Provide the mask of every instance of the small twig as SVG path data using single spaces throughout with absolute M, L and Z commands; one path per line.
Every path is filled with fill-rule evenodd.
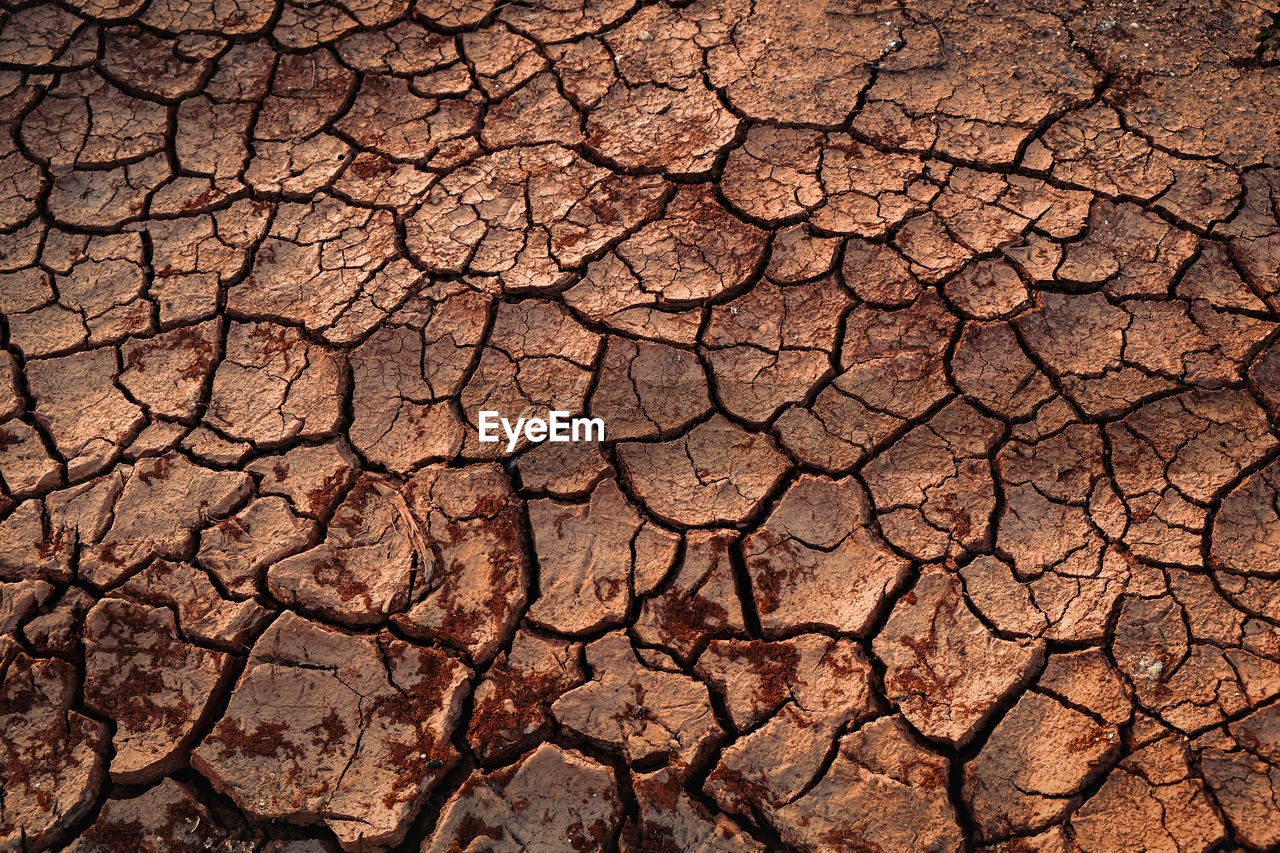
M 921 15 L 934 31 L 938 40 L 938 58 L 931 64 L 919 67 L 923 69 L 934 70 L 942 67 L 945 62 L 948 48 L 941 29 L 934 18 L 927 12 L 923 10 L 910 10 L 904 9 L 903 12 L 906 16 L 909 10 L 910 15 Z
M 412 513 L 400 491 L 381 481 L 374 481 L 374 487 L 378 494 L 392 505 L 405 522 L 406 533 L 417 556 L 423 574 L 422 585 L 430 587 L 431 573 L 435 563 L 419 523 Z

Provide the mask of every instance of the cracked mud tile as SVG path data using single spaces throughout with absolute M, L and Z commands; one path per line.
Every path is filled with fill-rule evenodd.
M 1183 275 L 1176 287 L 1176 294 L 1180 297 L 1191 300 L 1204 299 L 1217 310 L 1246 309 L 1262 312 L 1266 312 L 1266 305 L 1248 285 L 1232 264 L 1230 254 L 1224 245 L 1209 242 L 1201 245 L 1199 255 Z
M 792 284 L 821 276 L 832 269 L 841 242 L 838 238 L 819 236 L 808 225 L 796 225 L 782 228 L 774 232 L 769 263 L 766 269 L 766 277 L 778 284 Z M 846 263 L 849 263 L 849 251 L 846 247 Z
M 182 0 L 165 0 L 159 3 L 148 4 L 143 13 L 143 21 L 152 26 L 173 32 L 217 31 L 229 36 L 242 35 L 246 36 L 261 33 L 268 23 L 276 4 L 259 0 L 235 0 L 229 3 L 189 3 Z M 106 9 L 93 9 L 100 4 L 94 0 L 78 4 L 94 15 L 101 15 Z M 123 6 L 111 10 L 119 14 L 129 14 L 128 4 L 103 3 L 106 7 Z
M 409 611 L 394 617 L 393 622 L 409 635 L 438 641 L 467 654 L 477 665 L 489 661 L 508 640 L 527 603 L 529 591 L 529 558 L 521 536 L 518 502 L 505 471 L 491 463 L 462 468 L 431 467 L 420 469 L 403 489 L 403 498 L 437 563 L 429 575 L 421 580 Z
M 349 158 L 350 149 L 342 140 L 327 134 L 318 134 L 301 142 L 285 141 L 265 141 L 255 143 L 255 156 L 245 172 L 245 180 L 254 191 L 263 194 L 306 194 L 315 193 L 331 182 Z
M 741 146 L 734 148 L 729 155 L 721 181 L 722 190 L 730 204 L 750 217 L 778 222 L 804 214 L 824 201 L 826 194 L 818 176 L 822 153 L 822 135 L 813 131 L 794 131 L 758 125 L 751 128 Z
M 1276 820 L 1277 786 L 1280 782 L 1280 769 L 1276 768 L 1280 757 L 1275 748 L 1278 723 L 1277 706 L 1273 705 L 1255 712 L 1228 726 L 1229 736 L 1224 743 L 1211 745 L 1200 752 L 1200 765 L 1206 781 L 1216 800 L 1233 829 L 1236 839 L 1252 849 L 1262 849 L 1280 842 L 1280 824 Z
M 490 774 L 472 774 L 444 807 L 434 834 L 422 848 L 423 853 L 439 853 L 472 848 L 477 844 L 492 851 L 549 850 L 568 844 L 575 850 L 604 851 L 613 837 L 624 813 L 612 769 L 576 752 L 545 743 L 516 764 Z
M 668 185 L 660 178 L 629 178 L 592 165 L 559 145 L 509 149 L 482 157 L 446 175 L 429 189 L 417 210 L 406 221 L 406 246 L 412 257 L 435 273 L 470 272 L 497 276 L 515 290 L 548 289 L 569 281 L 561 267 L 573 267 L 620 236 L 658 215 Z
M 1230 240 L 1233 257 L 1240 266 L 1247 280 L 1268 298 L 1270 306 L 1274 308 L 1276 295 L 1280 290 L 1280 273 L 1276 272 L 1276 260 L 1280 255 L 1280 226 L 1274 213 L 1275 198 L 1280 194 L 1280 172 L 1274 168 L 1247 172 L 1242 178 L 1245 188 L 1243 203 L 1230 222 L 1216 227 L 1215 231 Z
M 1044 169 L 1056 179 L 1109 196 L 1121 195 L 1149 200 L 1159 195 L 1173 183 L 1174 176 L 1170 155 L 1154 150 L 1146 140 L 1125 130 L 1116 111 L 1104 105 L 1095 105 L 1068 114 L 1054 124 L 1031 145 L 1024 156 L 1024 163 L 1032 168 Z
M 221 283 L 228 283 L 241 275 L 249 262 L 249 249 L 260 240 L 270 224 L 273 205 L 244 199 L 212 214 L 149 222 L 147 228 L 152 247 L 152 264 L 156 272 L 150 291 L 157 305 L 161 326 L 166 329 L 207 319 L 216 314 Z
M 1209 557 L 1213 564 L 1240 575 L 1268 577 L 1276 574 L 1279 566 L 1274 557 L 1280 550 L 1280 543 L 1276 537 L 1276 526 L 1272 519 L 1280 514 L 1277 497 L 1280 486 L 1280 464 L 1273 463 L 1243 480 L 1226 495 L 1213 519 Z
M 974 251 L 958 241 L 937 211 L 929 211 L 912 217 L 899 229 L 894 239 L 894 245 L 911 263 L 911 272 L 924 283 L 938 283 L 960 270 L 974 256 Z
M 0 582 L 0 635 L 11 634 L 35 612 L 43 606 L 53 593 L 53 586 L 47 582 L 33 579 L 28 579 L 14 582 Z
M 388 24 L 407 11 L 408 3 L 403 0 L 394 0 L 387 3 L 353 3 L 349 5 L 325 4 L 318 7 L 309 7 L 293 2 L 286 2 L 272 34 L 289 48 L 308 47 L 333 40 L 359 27 L 372 28 Z
M 1173 380 L 1181 378 L 1194 385 L 1206 388 L 1218 388 L 1235 382 L 1258 347 L 1268 339 L 1276 327 L 1274 323 L 1219 310 L 1203 302 L 1185 302 L 1173 300 L 1166 304 L 1137 302 L 1128 307 L 1132 320 L 1126 332 L 1126 359 L 1138 367 Z
M 307 523 L 298 526 L 313 533 L 306 540 L 297 535 L 292 543 L 269 526 L 261 541 L 272 550 L 255 554 L 258 574 L 236 579 L 243 594 L 251 593 L 264 568 L 267 588 L 278 601 L 299 611 L 352 626 L 379 624 L 407 607 L 416 572 L 429 578 L 433 566 L 415 563 L 415 550 L 407 525 L 412 523 L 383 492 L 392 492 L 392 487 L 364 474 L 355 483 L 329 520 L 324 540 L 315 545 L 314 525 Z M 243 565 L 236 550 L 219 554 L 219 561 L 230 570 Z M 278 511 L 297 523 L 283 506 Z M 234 527 L 227 530 L 234 537 Z
M 1016 837 L 1004 842 L 981 846 L 976 848 L 984 853 L 1067 853 L 1072 850 L 1066 830 L 1060 825 L 1036 834 Z
M 549 411 L 583 412 L 592 377 L 592 368 L 603 340 L 579 322 L 559 303 L 533 299 L 513 304 L 500 302 L 489 337 L 471 376 L 458 397 L 467 420 L 478 428 L 466 431 L 462 451 L 467 457 L 490 458 L 509 455 L 506 435 L 491 443 L 480 443 L 478 429 L 481 411 L 496 411 L 514 423 L 520 417 L 546 417 Z M 530 446 L 527 435 L 521 434 L 515 450 Z
M 262 495 L 277 495 L 287 499 L 295 513 L 326 522 L 337 503 L 354 481 L 360 464 L 345 442 L 338 440 L 315 445 L 301 445 L 276 456 L 263 456 L 246 466 L 246 472 L 260 477 L 258 488 Z
M 97 601 L 91 595 L 76 587 L 70 587 L 59 599 L 46 608 L 48 612 L 32 617 L 22 629 L 22 636 L 30 643 L 33 650 L 38 654 L 58 657 L 73 662 L 80 659 L 84 617 Z
M 486 115 L 484 127 L 480 135 L 481 143 L 494 148 L 518 144 L 528 145 L 552 142 L 572 146 L 582 141 L 581 119 L 571 103 L 560 94 L 555 76 L 544 72 L 508 96 Z
M 1125 600 L 1116 625 L 1112 648 L 1116 661 L 1133 686 L 1138 703 L 1176 729 L 1192 734 L 1233 717 L 1271 696 L 1280 682 L 1280 656 L 1275 652 L 1275 628 L 1260 625 L 1246 626 L 1248 618 L 1217 592 L 1209 578 L 1197 573 L 1170 570 L 1170 590 L 1163 596 L 1148 598 L 1129 597 Z
M 934 568 L 924 571 L 911 591 L 900 600 L 872 645 L 877 656 L 886 664 L 885 693 L 892 700 L 897 702 L 903 714 L 922 734 L 957 747 L 966 743 L 1000 710 L 1000 704 L 1028 682 L 1044 662 L 1044 642 L 1027 640 L 1006 640 L 992 634 L 970 610 L 957 580 L 947 572 Z
M 951 367 L 955 385 L 962 394 L 1004 418 L 1025 418 L 1053 397 L 1055 392 L 1051 382 L 1021 348 L 1014 328 L 1006 322 L 996 321 L 990 323 L 974 322 L 966 323 L 953 355 Z
M 814 225 L 827 230 L 868 238 L 883 238 L 890 230 L 903 225 L 909 218 L 926 210 L 938 189 L 926 180 L 930 169 L 916 155 L 883 153 L 844 134 L 831 134 L 822 149 L 819 177 L 826 196 L 810 218 Z
M 720 415 L 715 415 L 679 438 L 664 442 L 623 442 L 616 448 L 623 473 L 635 494 L 658 519 L 678 525 L 697 525 L 739 522 L 748 517 L 782 478 L 787 468 L 785 459 L 768 436 L 743 430 Z
M 958 320 L 947 312 L 936 293 L 930 289 L 900 310 L 884 310 L 861 304 L 846 316 L 839 373 L 817 396 L 810 407 L 787 409 L 777 420 L 780 442 L 806 463 L 837 474 L 848 470 L 913 420 L 919 418 L 951 394 L 945 375 L 944 355 Z M 891 384 L 880 381 L 885 374 L 897 377 Z
M 1179 87 L 1171 86 L 1169 80 L 1154 76 L 1141 80 L 1144 96 L 1130 101 L 1121 108 L 1137 130 L 1148 135 L 1158 144 L 1192 156 L 1214 156 L 1235 167 L 1257 165 L 1261 159 L 1257 152 L 1274 150 L 1278 138 L 1274 119 L 1280 106 L 1272 94 L 1264 94 L 1260 90 L 1268 76 L 1259 69 L 1207 65 L 1183 75 Z M 1171 107 L 1177 110 L 1181 120 L 1176 131 L 1159 117 Z
M 680 789 L 678 775 L 668 768 L 649 774 L 632 774 L 632 789 L 639 805 L 638 819 L 629 818 L 619 839 L 620 850 L 629 853 L 659 849 L 697 850 L 703 853 L 762 853 L 766 848 L 723 815 L 713 815 L 702 805 Z
M 155 98 L 170 102 L 195 93 L 209 73 L 211 63 L 208 57 L 200 56 L 189 41 L 187 50 L 181 49 L 178 42 L 136 27 L 125 26 L 105 28 L 100 68 L 104 76 L 124 86 L 135 88 Z
M 421 274 L 399 255 L 392 215 L 386 211 L 360 211 L 332 197 L 311 205 L 283 204 L 276 208 L 267 238 L 258 246 L 249 276 L 227 291 L 227 308 L 247 316 L 280 319 L 300 324 L 332 343 L 345 344 L 362 338 L 403 301 L 421 278 Z
M 667 207 L 664 218 L 644 227 L 617 246 L 616 253 L 639 280 L 639 288 L 667 303 L 705 299 L 736 289 L 747 281 L 764 253 L 767 237 L 764 231 L 739 219 L 722 207 L 711 192 L 704 188 L 685 187 L 678 191 Z
M 22 374 L 13 355 L 7 351 L 0 353 L 0 421 L 6 422 L 15 417 L 25 412 L 27 401 L 19 392 L 17 381 Z
M 365 75 L 355 95 L 354 101 L 334 127 L 361 148 L 398 161 L 423 161 L 432 158 L 452 141 L 466 136 L 477 122 L 480 114 L 479 96 L 468 88 L 460 91 L 433 78 L 448 72 L 438 71 L 412 80 L 373 74 Z
M 627 170 L 669 170 L 672 175 L 690 175 L 708 172 L 718 156 L 733 140 L 740 120 L 723 107 L 715 92 L 707 87 L 700 74 L 674 79 L 669 85 L 645 81 L 630 86 L 624 79 L 614 82 L 588 115 L 585 125 L 585 145 L 598 156 Z
M 979 753 L 965 768 L 964 797 L 982 836 L 989 839 L 1011 834 L 1042 830 L 1072 811 L 1083 799 L 1078 793 L 1109 766 L 1120 754 L 1120 735 L 1114 726 L 1102 726 L 1088 715 L 1038 693 L 1027 692 L 997 725 Z
M 196 561 L 214 576 L 231 595 L 244 599 L 256 595 L 263 574 L 278 562 L 314 545 L 320 537 L 319 528 L 309 520 L 298 519 L 281 497 L 262 497 L 255 500 L 234 515 L 202 531 Z M 340 531 L 344 520 L 350 526 L 355 526 L 349 518 L 338 521 Z M 335 569 L 335 574 L 340 575 L 342 571 Z M 340 557 L 334 557 L 335 562 L 340 562 Z
M 1069 708 L 1091 714 L 1099 721 L 1114 726 L 1131 720 L 1133 705 L 1120 674 L 1102 649 L 1086 649 L 1079 651 L 1050 654 L 1037 684 L 1038 689 L 1046 695 L 1058 699 Z
M 523 32 L 527 32 L 540 42 L 546 44 L 571 40 L 588 33 L 604 29 L 616 23 L 635 7 L 634 0 L 559 0 L 545 6 L 516 6 L 502 7 L 501 14 L 504 21 Z
M 341 65 L 331 49 L 285 54 L 278 59 L 270 90 L 262 102 L 261 112 L 255 125 L 254 134 L 256 139 L 266 141 L 301 140 L 322 129 L 341 112 L 344 102 L 355 88 L 355 75 Z
M 214 375 L 205 421 L 231 438 L 271 446 L 297 439 L 326 437 L 333 432 L 341 415 L 340 402 L 347 380 L 338 354 L 310 342 L 295 328 L 265 323 L 232 323 L 227 331 L 226 354 Z
M 517 754 L 543 739 L 552 729 L 550 703 L 564 693 L 587 680 L 581 665 L 582 645 L 521 629 L 515 635 L 509 652 L 501 652 L 473 692 L 474 709 L 467 730 L 468 742 L 483 761 L 499 760 Z
M 239 827 L 222 825 L 200 801 L 198 792 L 180 782 L 165 778 L 157 785 L 139 796 L 108 799 L 95 820 L 67 849 L 76 853 L 108 853 L 122 843 L 130 843 L 139 851 L 218 849 L 232 853 L 245 853 L 252 849 L 249 834 Z
M 385 465 L 396 473 L 405 474 L 432 458 L 445 458 L 457 452 L 463 440 L 463 426 L 448 402 L 470 378 L 476 351 L 483 339 L 490 301 L 481 294 L 465 288 L 435 291 L 409 301 L 381 328 L 350 353 L 353 419 L 348 434 L 353 447 L 375 463 Z
M 243 652 L 246 646 L 271 620 L 274 612 L 250 599 L 239 601 L 225 599 L 207 575 L 191 564 L 156 560 L 143 571 L 132 577 L 112 593 L 116 596 L 156 607 L 167 607 L 177 613 L 177 626 L 181 635 L 194 641 L 230 651 Z
M 118 783 L 151 782 L 175 770 L 185 761 L 186 753 L 210 719 L 218 699 L 232 676 L 229 655 L 205 650 L 180 640 L 172 612 L 163 606 L 155 608 L 107 598 L 96 605 L 85 617 L 85 703 L 93 710 L 115 721 L 110 775 Z
M 644 528 L 650 528 L 611 479 L 597 485 L 587 504 L 566 504 L 550 499 L 530 501 L 527 506 L 534 547 L 539 567 L 539 597 L 528 610 L 528 619 L 535 624 L 564 635 L 580 635 L 625 622 L 631 599 L 635 554 L 632 549 Z
M 518 458 L 517 463 L 523 489 L 533 494 L 543 494 L 562 499 L 584 498 L 613 469 L 597 443 L 551 443 L 545 442 L 531 448 Z
M 0 474 L 3 478 L 3 489 L 8 496 L 18 500 L 35 495 L 47 493 L 60 483 L 63 473 L 63 465 L 51 457 L 39 433 L 25 422 L 16 420 L 0 425 Z
M 394 162 L 382 156 L 367 152 L 359 152 L 352 158 L 350 163 L 334 183 L 333 192 L 337 198 L 362 207 L 387 207 L 398 213 L 407 213 L 416 206 L 417 200 L 435 181 L 435 176 L 420 171 L 408 164 Z
M 50 215 L 56 223 L 74 228 L 111 229 L 142 219 L 153 193 L 172 177 L 170 165 L 162 153 L 129 165 L 110 169 L 83 171 L 64 166 L 49 168 L 54 181 L 47 202 Z
M 616 335 L 607 338 L 603 358 L 597 369 L 598 380 L 589 400 L 589 413 L 607 420 L 610 425 L 608 436 L 613 439 L 652 439 L 679 433 L 712 409 L 705 372 L 694 353 L 651 341 L 636 341 Z
M 878 6 L 869 16 L 841 3 L 826 8 L 771 0 L 761 4 L 725 3 L 732 16 L 724 22 L 727 34 L 707 54 L 708 75 L 717 87 L 724 88 L 733 107 L 758 119 L 838 127 L 853 113 L 859 98 L 870 82 L 873 66 L 896 49 L 907 25 L 900 11 Z
M 1105 291 L 1113 296 L 1150 295 L 1165 295 L 1180 266 L 1193 256 L 1197 243 L 1191 235 L 1173 228 L 1154 215 L 1130 203 L 1117 205 L 1097 200 L 1090 211 L 1088 232 L 1084 240 L 1067 246 L 1062 263 L 1056 272 L 1058 281 L 1089 286 L 1106 279 Z
M 20 137 L 28 150 L 42 161 L 53 166 L 72 165 L 82 167 L 102 166 L 155 154 L 163 149 L 168 114 L 162 104 L 133 98 L 92 71 L 85 70 L 65 75 L 58 85 L 49 90 L 36 108 L 24 120 L 19 130 Z
M 890 245 L 852 237 L 844 245 L 844 258 L 841 266 L 844 282 L 858 298 L 874 307 L 889 308 L 905 308 L 911 306 L 925 290 L 910 270 L 908 260 Z
M 1183 76 L 1201 63 L 1220 64 L 1251 53 L 1254 47 L 1236 38 L 1237 34 L 1246 35 L 1256 29 L 1262 10 L 1249 6 L 1228 8 L 1216 15 L 1217 27 L 1200 29 L 1196 24 L 1202 15 L 1213 14 L 1201 8 L 1180 10 L 1173 2 L 1155 2 L 1140 4 L 1126 4 L 1123 8 L 1125 27 L 1119 27 L 1120 18 L 1109 17 L 1106 9 L 1079 7 L 1061 10 L 1060 15 L 1076 42 L 1089 50 L 1095 62 L 1108 72 L 1115 73 L 1123 65 L 1143 75 L 1176 73 Z M 1167 26 L 1177 23 L 1188 24 L 1185 32 L 1172 32 Z M 1126 29 L 1140 31 L 1143 40 L 1139 42 Z
M 1071 818 L 1068 824 L 1077 849 L 1090 853 L 1110 849 L 1113 844 L 1158 844 L 1174 850 L 1207 849 L 1225 838 L 1226 830 L 1221 818 L 1211 805 L 1203 783 L 1191 774 L 1186 742 L 1176 737 L 1169 737 L 1134 752 L 1110 772 L 1101 788 Z
M 976 253 L 983 254 L 999 251 L 1024 242 L 1029 234 L 1043 233 L 1054 239 L 1074 238 L 1085 228 L 1091 199 L 1089 193 L 1059 188 L 1042 181 L 1015 175 L 1003 176 L 984 173 L 967 167 L 956 167 L 946 177 L 946 183 L 933 203 L 933 210 L 947 228 L 947 233 L 955 242 Z
M 45 191 L 48 184 L 39 165 L 27 159 L 13 145 L 12 141 L 7 139 L 0 148 L 0 200 L 0 225 L 11 228 L 26 224 L 37 211 L 36 200 Z M 86 198 L 91 194 L 91 187 L 86 187 Z
M 1004 637 L 1038 637 L 1044 634 L 1050 623 L 1045 613 L 1037 608 L 1030 589 L 1018 580 L 1011 565 L 996 557 L 987 555 L 977 557 L 959 570 L 966 598 L 976 614 L 990 623 Z
M 133 467 L 120 470 L 117 475 L 122 482 L 111 489 L 110 497 L 101 504 L 101 522 L 90 527 L 73 521 L 83 544 L 79 570 L 80 576 L 101 587 L 113 586 L 155 557 L 181 560 L 193 554 L 197 539 L 197 531 L 209 519 L 229 514 L 248 494 L 252 480 L 244 473 L 215 471 L 194 465 L 181 455 L 172 452 L 163 456 L 145 459 Z M 96 521 L 90 515 L 85 521 Z
M 902 436 L 893 446 L 867 464 L 863 474 L 878 516 L 879 525 L 887 541 L 920 560 L 935 560 L 990 548 L 990 517 L 995 509 L 995 486 L 987 457 L 1001 434 L 1002 424 L 983 416 L 963 402 L 953 402 L 926 423 Z
M 1037 419 L 1015 429 L 1011 440 L 998 452 L 995 463 L 1004 486 L 1005 504 L 995 544 L 997 551 L 1011 566 L 987 558 L 962 571 L 968 583 L 979 583 L 988 605 L 977 605 L 999 624 L 1008 619 L 1021 619 L 1024 615 L 1001 600 L 1009 584 L 1009 568 L 1025 586 L 1017 595 L 1032 598 L 1046 638 L 1093 642 L 1101 639 L 1125 585 L 1148 582 L 1154 571 L 1137 564 L 1132 554 L 1108 546 L 1106 541 L 1123 536 L 1131 523 L 1114 483 L 1104 475 L 1103 460 L 1106 453 L 1103 437 L 1096 426 L 1074 422 L 1066 409 L 1052 403 L 1040 410 Z
M 180 327 L 148 339 L 128 339 L 121 348 L 121 357 L 124 368 L 119 381 L 133 399 L 145 406 L 150 416 L 189 422 L 194 419 L 214 370 L 222 323 L 219 318 L 198 325 Z
M 1029 296 L 1026 286 L 1010 263 L 999 259 L 990 259 L 970 264 L 945 283 L 945 292 L 948 300 L 962 316 L 977 320 L 995 320 L 1018 312 L 1028 306 Z
M 699 661 L 698 671 L 725 694 L 732 718 L 744 736 L 723 750 L 722 757 L 703 787 L 723 810 L 744 815 L 757 808 L 770 815 L 805 794 L 816 780 L 841 733 L 874 715 L 881 705 L 874 693 L 871 664 L 860 647 L 847 640 L 835 640 L 819 635 L 802 635 L 794 640 L 771 643 L 756 641 L 717 641 Z
M 243 185 L 244 171 L 250 160 L 251 153 L 247 143 L 255 106 L 242 87 L 257 76 L 265 87 L 265 75 L 252 75 L 255 65 L 269 73 L 271 66 L 262 46 L 243 45 L 233 48 L 224 58 L 225 67 L 243 75 L 240 86 L 224 86 L 222 74 L 215 76 L 205 94 L 183 100 L 178 107 L 174 128 L 173 146 L 179 166 L 188 174 L 191 186 L 201 183 L 206 188 L 194 197 L 172 192 L 182 181 L 176 181 L 159 194 L 159 209 L 176 207 L 182 210 L 200 210 L 227 195 L 237 193 Z
M 0 577 L 7 581 L 36 579 L 54 582 L 65 582 L 71 580 L 74 574 L 72 559 L 76 551 L 78 530 L 74 523 L 68 524 L 59 511 L 62 495 L 55 493 L 47 503 L 38 499 L 30 499 L 19 504 L 0 525 Z M 121 484 L 117 478 L 107 477 L 97 485 L 109 484 L 115 488 L 113 500 Z M 68 490 L 73 494 L 93 489 L 92 485 Z M 99 525 L 97 534 L 101 535 L 106 525 Z
M 146 277 L 143 269 L 145 246 L 140 234 L 133 232 L 111 235 L 85 236 L 50 228 L 46 235 L 41 257 L 41 267 L 50 277 L 41 289 L 52 287 L 57 296 L 42 307 L 15 318 L 15 343 L 29 356 L 51 355 L 73 349 L 119 342 L 127 335 L 145 334 L 152 330 L 151 304 L 146 295 Z M 44 276 L 32 269 L 30 283 Z
M 1201 564 L 1200 547 L 1208 512 L 1202 507 L 1246 469 L 1262 459 L 1277 441 L 1268 430 L 1266 414 L 1243 392 L 1193 390 L 1185 394 L 1165 398 L 1141 407 L 1123 421 L 1108 427 L 1116 483 L 1135 521 L 1125 538 L 1137 556 L 1194 566 Z
M 1038 297 L 1036 309 L 1014 320 L 1033 355 L 1039 358 L 1061 380 L 1064 393 L 1089 416 L 1114 417 L 1149 398 L 1177 386 L 1167 380 L 1146 373 L 1123 363 L 1124 331 L 1132 319 L 1123 309 L 1110 304 L 1103 293 L 1074 295 L 1045 292 Z M 1079 348 L 1078 340 L 1090 339 L 1091 347 Z
M 546 60 L 536 51 L 536 43 L 505 24 L 499 22 L 464 34 L 461 40 L 462 50 L 473 66 L 481 87 L 490 99 L 500 99 L 531 78 L 546 66 Z
M 854 478 L 836 480 L 804 474 L 783 496 L 759 530 L 744 538 L 743 552 L 762 629 L 768 637 L 780 637 L 789 632 L 809 628 L 821 628 L 865 636 L 882 614 L 885 601 L 906 581 L 910 562 L 892 552 L 870 527 L 871 508 L 865 491 Z
M 20 650 L 13 656 L 4 658 L 3 682 L 0 686 L 0 768 L 6 781 L 4 798 L 0 803 L 0 844 L 15 850 L 30 846 L 50 847 L 61 834 L 89 811 L 106 776 L 104 756 L 109 737 L 105 725 L 72 709 L 78 678 L 72 665 L 63 661 L 32 659 Z
M 648 293 L 642 285 L 640 277 L 616 254 L 610 253 L 587 267 L 581 281 L 563 294 L 564 303 L 593 321 L 629 336 L 675 345 L 691 346 L 695 343 L 702 320 L 702 312 L 697 309 L 678 310 L 665 307 L 661 293 Z
M 725 734 L 716 721 L 706 686 L 676 670 L 673 660 L 659 651 L 640 657 L 623 632 L 612 632 L 586 646 L 585 656 L 592 680 L 563 694 L 551 705 L 551 713 L 560 724 L 603 747 L 620 752 L 631 765 L 667 764 L 683 777 L 704 761 L 722 740 Z
M 59 454 L 67 461 L 67 477 L 73 480 L 81 480 L 99 473 L 117 458 L 123 444 L 134 437 L 145 423 L 145 417 L 141 410 L 123 394 L 113 381 L 118 375 L 118 357 L 115 350 L 108 348 L 44 360 L 34 360 L 26 366 L 27 382 L 35 405 L 32 413 L 36 421 L 51 437 Z
M 922 7 L 937 24 L 946 49 L 934 41 L 915 73 L 880 74 L 866 94 L 867 109 L 860 121 L 896 145 L 901 142 L 992 165 L 1013 163 L 1021 144 L 1035 132 L 1037 124 L 1065 107 L 1083 104 L 1090 99 L 1100 76 L 1090 65 L 1087 56 L 1072 45 L 1069 34 L 1054 15 L 1026 9 L 984 12 L 974 5 L 946 10 L 929 4 Z M 1024 58 L 1038 51 L 1040 58 L 1032 64 Z
M 193 766 L 252 817 L 327 824 L 346 850 L 382 850 L 399 843 L 428 793 L 457 758 L 449 738 L 456 724 L 470 674 L 466 667 L 436 649 L 411 646 L 387 634 L 353 635 L 285 613 L 257 640 L 223 717 L 192 755 Z
M 735 531 L 698 530 L 685 533 L 683 558 L 662 587 L 643 600 L 634 628 L 635 634 L 641 642 L 653 644 L 672 651 L 680 662 L 689 662 L 712 636 L 745 633 L 746 626 L 729 552 L 738 537 Z M 637 573 L 640 577 L 657 574 L 651 571 Z
M 61 57 L 75 61 L 71 56 L 65 56 L 73 39 L 83 23 L 82 19 L 70 11 L 55 7 L 32 7 L 13 12 L 0 35 L 0 46 L 10 61 L 18 65 L 36 67 L 52 64 Z
M 964 850 L 963 837 L 947 793 L 949 760 L 923 747 L 900 717 L 883 717 L 842 738 L 836 757 L 820 780 L 799 798 L 778 809 L 771 819 L 785 842 L 810 853 L 835 847 L 897 849 L 919 846 L 940 851 Z
M 453 64 L 458 60 L 459 54 L 454 40 L 445 35 L 431 31 L 415 21 L 402 21 L 386 28 L 353 33 L 337 43 L 337 51 L 342 60 L 357 70 L 363 72 L 403 74 L 424 74 Z
M 754 423 L 768 423 L 786 404 L 800 404 L 807 398 L 812 387 L 829 375 L 841 318 L 850 300 L 831 277 L 782 288 L 763 282 L 741 297 L 711 310 L 709 322 L 701 340 L 713 373 L 718 400 L 729 414 Z

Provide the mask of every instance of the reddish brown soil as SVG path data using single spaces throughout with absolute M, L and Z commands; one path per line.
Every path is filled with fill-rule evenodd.
M 1253 40 L 1273 20 L 1264 3 L 1087 0 L 0 0 L 0 801 L 0 852 L 439 853 L 531 851 L 898 853 L 902 851 L 1231 851 L 1280 848 L 1280 67 Z M 584 444 L 480 442 L 479 412 L 543 418 L 550 409 L 603 419 L 608 439 Z

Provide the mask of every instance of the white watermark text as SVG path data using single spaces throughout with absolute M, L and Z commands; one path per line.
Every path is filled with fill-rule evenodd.
M 575 417 L 570 411 L 550 410 L 546 419 L 519 417 L 514 424 L 495 410 L 479 411 L 478 430 L 480 442 L 499 442 L 504 435 L 507 441 L 506 452 L 513 452 L 522 436 L 533 444 L 547 441 L 555 443 L 568 442 L 603 441 L 605 437 L 605 422 L 599 418 Z

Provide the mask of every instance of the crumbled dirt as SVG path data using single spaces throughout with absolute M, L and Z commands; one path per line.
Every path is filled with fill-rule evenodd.
M 1256 851 L 1280 849 L 1280 70 L 1253 38 L 1279 14 L 1265 3 L 1123 0 L 2 0 L 0 16 L 0 853 L 478 853 L 482 851 L 705 853 Z M 481 441 L 481 412 L 544 419 L 552 409 L 605 422 L 603 442 Z

